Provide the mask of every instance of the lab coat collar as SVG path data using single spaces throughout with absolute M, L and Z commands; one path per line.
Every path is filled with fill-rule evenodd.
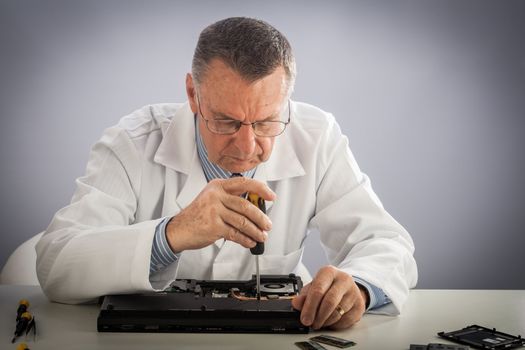
M 162 123 L 161 128 L 163 138 L 154 157 L 154 161 L 178 172 L 188 176 L 176 200 L 181 209 L 186 207 L 200 192 L 206 184 L 206 179 L 198 158 L 195 140 L 195 128 L 194 115 L 187 101 L 175 113 L 169 125 Z M 304 175 L 305 171 L 298 158 L 293 146 L 292 141 L 286 133 L 276 138 L 273 151 L 269 159 L 258 166 L 254 178 L 266 183 Z M 292 114 L 294 110 L 294 103 L 291 103 Z M 268 209 L 272 203 L 268 203 Z

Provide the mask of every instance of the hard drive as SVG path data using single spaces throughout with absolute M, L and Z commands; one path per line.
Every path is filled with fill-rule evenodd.
M 104 298 L 97 321 L 98 332 L 204 332 L 227 333 L 308 333 L 310 328 L 300 323 L 300 312 L 291 306 L 291 299 L 301 291 L 302 283 L 300 276 L 291 275 L 261 275 L 261 300 L 256 299 L 256 277 L 246 281 L 226 280 L 204 280 L 182 279 L 175 280 L 164 292 L 128 295 L 111 295 Z
M 525 340 L 519 336 L 515 336 L 497 331 L 494 327 L 492 329 L 477 325 L 472 325 L 459 330 L 448 332 L 439 332 L 438 335 L 443 338 L 447 339 L 451 341 L 471 346 L 471 347 L 479 349 L 489 349 L 493 350 L 500 349 L 508 349 L 517 348 L 525 345 Z

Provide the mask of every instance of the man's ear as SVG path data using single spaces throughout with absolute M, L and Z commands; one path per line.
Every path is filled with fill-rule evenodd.
M 193 113 L 197 113 L 198 109 L 196 91 L 193 79 L 191 73 L 187 73 L 186 76 L 186 91 L 188 99 L 191 109 Z

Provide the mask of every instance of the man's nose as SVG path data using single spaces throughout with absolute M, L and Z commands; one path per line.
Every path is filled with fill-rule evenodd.
M 253 129 L 252 125 L 243 124 L 238 131 L 235 136 L 235 144 L 237 148 L 241 151 L 243 155 L 250 155 L 254 153 L 256 142 L 256 136 Z

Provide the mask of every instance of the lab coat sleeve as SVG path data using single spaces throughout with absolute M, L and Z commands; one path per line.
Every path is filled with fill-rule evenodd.
M 153 236 L 157 225 L 162 219 L 147 221 L 136 223 L 134 217 L 137 205 L 137 196 L 140 186 L 140 156 L 133 143 L 121 128 L 115 127 L 107 130 L 102 138 L 92 149 L 85 176 L 76 180 L 77 187 L 70 204 L 56 213 L 45 233 L 36 246 L 37 256 L 37 274 L 41 287 L 49 299 L 65 303 L 78 303 L 87 302 L 103 295 L 115 293 L 127 293 L 154 290 L 149 281 L 149 271 Z
M 413 257 L 414 247 L 412 239 L 406 230 L 388 214 L 372 189 L 368 177 L 361 172 L 348 146 L 348 140 L 341 132 L 335 120 L 330 116 L 328 126 L 320 143 L 316 211 L 310 223 L 315 228 L 319 230 L 322 244 L 331 263 L 351 275 L 356 276 L 382 289 L 393 302 L 377 309 L 373 312 L 395 315 L 399 314 L 408 296 L 409 290 L 417 283 L 417 267 Z

